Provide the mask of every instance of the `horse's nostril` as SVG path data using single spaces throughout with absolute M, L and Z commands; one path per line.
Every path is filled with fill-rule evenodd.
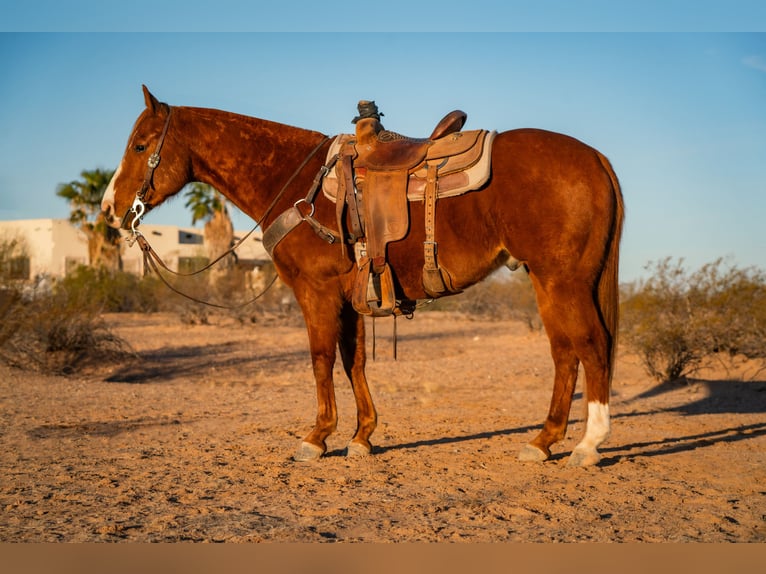
M 110 204 L 102 204 L 102 215 L 105 222 L 109 225 L 113 225 L 116 221 L 116 217 L 114 211 L 113 205 L 109 203 Z

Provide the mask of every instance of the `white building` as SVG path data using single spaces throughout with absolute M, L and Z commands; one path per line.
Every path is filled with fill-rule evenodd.
M 64 219 L 33 219 L 29 220 L 0 221 L 0 245 L 8 245 L 13 241 L 18 246 L 12 255 L 12 276 L 18 279 L 31 279 L 45 275 L 61 277 L 79 265 L 88 265 L 88 244 L 86 235 Z M 184 271 L 199 267 L 207 258 L 202 230 L 166 225 L 141 224 L 140 230 L 155 251 L 170 269 Z M 270 260 L 262 244 L 262 233 L 258 230 L 248 237 L 236 250 L 238 265 L 251 270 L 260 267 Z M 144 271 L 142 252 L 136 243 L 131 248 L 125 243 L 122 250 L 123 270 L 141 275 Z M 246 232 L 234 231 L 235 241 L 245 236 Z
M 11 269 L 10 274 L 13 279 L 31 279 L 45 274 L 58 277 L 66 275 L 67 271 L 79 265 L 88 263 L 88 244 L 86 235 L 64 219 L 33 219 L 29 220 L 0 221 L 0 245 L 7 246 L 14 245 L 10 258 Z

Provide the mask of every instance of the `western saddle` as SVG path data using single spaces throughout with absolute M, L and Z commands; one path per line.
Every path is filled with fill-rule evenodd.
M 405 238 L 410 227 L 408 201 L 423 201 L 425 210 L 424 264 L 422 278 L 425 293 L 434 298 L 460 292 L 446 269 L 438 264 L 435 220 L 437 199 L 450 197 L 481 188 L 490 177 L 490 153 L 496 132 L 484 130 L 461 131 L 468 115 L 459 110 L 452 111 L 441 120 L 428 138 L 410 138 L 384 129 L 380 122 L 381 115 L 374 101 L 362 101 L 358 105 L 359 115 L 354 119 L 355 133 L 338 135 L 331 145 L 321 183 L 323 194 L 336 204 L 336 222 L 344 243 L 353 245 L 358 271 L 352 296 L 352 305 L 361 314 L 376 316 L 412 314 L 416 302 L 397 299 L 392 271 L 387 260 L 387 244 Z M 302 220 L 310 223 L 320 236 L 331 242 L 340 238 L 309 216 L 302 216 L 296 207 L 282 215 L 281 219 L 289 220 L 285 225 L 294 226 Z M 283 223 L 277 221 L 273 227 L 280 227 L 280 231 L 265 230 L 264 243 L 269 251 L 290 230 L 282 231 Z M 315 191 L 311 191 L 306 201 L 312 203 Z

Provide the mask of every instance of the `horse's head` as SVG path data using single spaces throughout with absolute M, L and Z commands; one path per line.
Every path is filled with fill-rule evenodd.
M 137 120 L 128 141 L 125 153 L 103 197 L 101 207 L 106 220 L 110 226 L 128 229 L 137 224 L 141 216 L 181 190 L 188 181 L 189 167 L 173 134 L 173 113 L 169 105 L 161 103 L 143 86 L 146 107 Z

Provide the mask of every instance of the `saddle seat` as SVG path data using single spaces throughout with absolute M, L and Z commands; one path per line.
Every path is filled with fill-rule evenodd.
M 435 127 L 430 137 L 425 139 L 408 137 L 391 131 L 385 130 L 377 118 L 365 118 L 358 121 L 356 125 L 357 158 L 356 165 L 388 171 L 414 168 L 425 160 L 429 149 L 435 142 L 461 130 L 467 118 L 467 114 L 461 110 L 456 110 L 446 115 Z

